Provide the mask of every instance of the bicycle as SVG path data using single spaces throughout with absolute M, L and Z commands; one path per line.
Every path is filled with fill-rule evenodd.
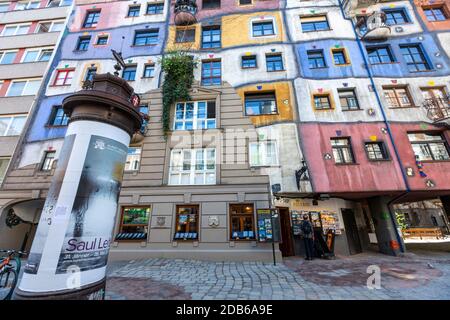
M 26 254 L 25 252 L 13 250 L 0 250 L 1 253 L 6 253 L 6 256 L 0 262 L 0 300 L 10 300 L 17 284 L 20 271 L 21 267 L 21 262 L 20 257 Z

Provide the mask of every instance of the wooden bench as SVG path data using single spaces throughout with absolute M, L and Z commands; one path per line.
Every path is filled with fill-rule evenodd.
M 403 229 L 402 232 L 404 238 L 411 238 L 418 237 L 421 239 L 424 237 L 436 237 L 436 239 L 443 238 L 444 238 L 442 231 L 440 228 L 411 228 L 407 229 Z

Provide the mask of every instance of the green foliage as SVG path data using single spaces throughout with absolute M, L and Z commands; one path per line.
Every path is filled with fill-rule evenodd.
M 162 85 L 163 103 L 163 111 L 162 120 L 164 134 L 166 138 L 170 129 L 170 110 L 172 105 L 177 101 L 186 101 L 191 100 L 189 92 L 192 85 L 194 68 L 197 66 L 197 62 L 185 51 L 172 51 L 163 56 L 160 61 L 162 70 L 164 74 L 164 80 Z
M 402 229 L 407 229 L 408 225 L 406 220 L 405 215 L 404 213 L 396 212 L 395 213 L 395 214 L 398 226 Z

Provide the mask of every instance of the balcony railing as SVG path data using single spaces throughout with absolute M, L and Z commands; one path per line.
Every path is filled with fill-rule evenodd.
M 386 14 L 382 12 L 377 11 L 367 16 L 359 17 L 357 21 L 355 26 L 358 34 L 362 40 L 379 40 L 386 39 L 390 35 L 391 31 L 390 27 L 386 23 Z
M 440 98 L 424 99 L 423 107 L 427 110 L 427 116 L 431 121 L 437 122 L 445 120 L 450 119 L 450 96 L 446 97 Z
M 196 23 L 196 21 L 197 5 L 195 0 L 176 0 L 174 8 L 175 20 L 174 20 L 176 25 L 187 26 L 185 25 L 190 25 Z

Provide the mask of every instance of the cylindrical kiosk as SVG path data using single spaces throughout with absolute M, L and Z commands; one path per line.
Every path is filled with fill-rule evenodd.
M 14 299 L 104 299 L 107 260 L 117 211 L 118 200 L 129 143 L 132 136 L 142 126 L 142 119 L 138 109 L 139 99 L 125 80 L 108 73 L 96 75 L 90 85 L 64 99 L 63 107 L 70 120 L 55 172 L 41 216 L 22 279 L 15 293 Z

